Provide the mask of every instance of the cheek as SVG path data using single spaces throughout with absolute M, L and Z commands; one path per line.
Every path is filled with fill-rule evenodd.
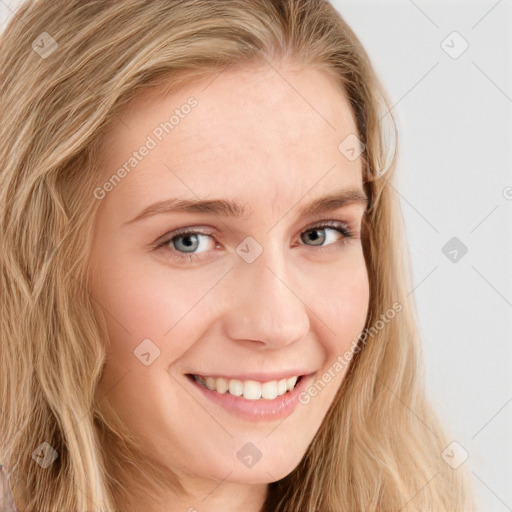
M 309 316 L 313 319 L 316 315 L 326 334 L 324 341 L 324 346 L 327 350 L 329 357 L 343 353 L 363 329 L 365 325 L 369 303 L 369 286 L 368 275 L 362 249 L 357 249 L 345 258 L 341 259 L 339 265 L 328 265 L 315 271 L 307 289 L 311 290 L 305 302 L 309 305 L 314 313 Z
M 189 349 L 208 321 L 208 317 L 201 301 L 205 298 L 218 280 L 218 273 L 192 272 L 174 269 L 152 262 L 145 266 L 120 256 L 110 259 L 116 263 L 105 263 L 95 276 L 92 288 L 93 308 L 105 317 L 109 336 L 108 351 L 111 357 L 111 364 L 123 369 L 139 365 L 134 353 L 142 343 L 149 339 L 155 346 L 154 350 L 164 356 L 157 362 L 156 366 L 165 359 L 167 365 L 178 358 Z
M 111 286 L 107 293 L 103 294 L 104 299 L 117 323 L 123 328 L 125 338 L 127 330 L 134 341 L 140 338 L 149 337 L 161 338 L 172 333 L 172 329 L 180 323 L 181 319 L 193 313 L 193 304 L 198 302 L 201 295 L 202 287 L 188 280 L 187 286 L 181 286 L 177 280 L 167 281 L 147 275 L 135 276 L 122 285 Z
M 361 252 L 361 257 L 353 259 L 349 265 L 348 260 L 335 271 L 331 268 L 328 272 L 316 274 L 315 283 L 323 285 L 316 289 L 314 294 L 310 294 L 308 304 L 314 305 L 312 308 L 317 317 L 317 331 L 325 334 L 319 338 L 322 345 L 324 356 L 322 368 L 317 374 L 311 384 L 302 394 L 299 398 L 299 402 L 306 407 L 316 407 L 319 412 L 315 430 L 319 427 L 321 419 L 328 409 L 343 381 L 350 364 L 360 334 L 365 327 L 369 304 L 369 286 L 367 269 Z
M 144 433 L 148 422 L 156 424 L 162 419 L 157 416 L 172 405 L 174 384 L 167 374 L 168 367 L 183 356 L 199 337 L 208 320 L 201 306 L 201 299 L 213 285 L 204 277 L 194 279 L 193 273 L 177 273 L 156 265 L 124 265 L 118 258 L 116 267 L 104 268 L 96 281 L 99 285 L 94 288 L 95 307 L 105 317 L 108 333 L 108 342 L 106 346 L 107 360 L 98 388 L 99 396 L 108 395 L 109 401 L 134 430 Z M 162 397 L 166 397 L 166 403 L 161 403 Z

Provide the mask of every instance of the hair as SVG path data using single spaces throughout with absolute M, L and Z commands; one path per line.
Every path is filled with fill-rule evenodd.
M 0 393 L 0 461 L 13 469 L 14 495 L 29 511 L 117 511 L 115 495 L 130 496 L 123 477 L 132 470 L 148 485 L 157 469 L 144 457 L 144 449 L 108 404 L 108 394 L 98 397 L 98 387 L 105 361 L 106 326 L 103 315 L 95 315 L 86 277 L 96 211 L 100 203 L 92 194 L 100 179 L 98 164 L 105 149 L 102 144 L 106 130 L 138 92 L 160 86 L 169 92 L 216 75 L 222 70 L 283 61 L 302 67 L 316 67 L 333 76 L 349 100 L 362 144 L 363 184 L 370 201 L 363 220 L 362 244 L 370 285 L 370 299 L 365 328 L 373 333 L 370 340 L 360 338 L 341 387 L 301 462 L 287 477 L 269 484 L 264 511 L 289 512 L 461 511 L 470 509 L 474 500 L 466 467 L 452 469 L 440 456 L 450 440 L 425 394 L 420 332 L 412 288 L 412 272 L 400 204 L 391 186 L 397 162 L 396 124 L 386 95 L 357 36 L 327 0 L 28 0 L 17 10 L 0 39 L 0 234 L 1 238 Z M 45 441 L 58 453 L 58 458 L 43 472 L 31 455 Z M 59 46 L 43 59 L 31 45 L 45 31 Z M 395 304 L 401 311 L 384 324 L 380 318 Z

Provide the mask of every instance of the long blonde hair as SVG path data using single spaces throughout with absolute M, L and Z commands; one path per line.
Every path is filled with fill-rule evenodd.
M 169 90 L 214 75 L 224 68 L 283 58 L 304 66 L 317 66 L 334 76 L 350 100 L 360 139 L 365 145 L 363 168 L 364 185 L 370 201 L 363 230 L 363 246 L 370 282 L 370 300 L 367 324 L 372 339 L 360 339 L 345 379 L 318 432 L 298 467 L 282 480 L 270 484 L 265 510 L 276 512 L 463 511 L 473 506 L 466 468 L 453 469 L 440 457 L 449 440 L 425 396 L 416 308 L 412 294 L 411 268 L 399 203 L 391 186 L 396 165 L 396 145 L 386 141 L 385 122 L 397 136 L 385 93 L 358 38 L 326 0 L 29 0 L 18 10 L 0 38 L 0 215 L 1 253 L 0 462 L 13 469 L 16 497 L 29 511 L 116 511 L 114 491 L 125 492 L 123 476 L 128 467 L 148 478 L 153 470 L 140 445 L 96 390 L 105 360 L 104 344 L 107 334 L 104 318 L 95 317 L 86 284 L 86 270 L 98 202 L 91 193 L 98 184 L 103 135 L 120 110 L 143 88 L 169 84 Z M 56 460 L 43 471 L 31 455 L 45 441 L 59 454 Z M 401 304 L 400 313 L 379 328 L 374 327 L 394 304 Z

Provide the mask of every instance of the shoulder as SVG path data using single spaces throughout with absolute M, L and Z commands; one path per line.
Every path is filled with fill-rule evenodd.
M 10 481 L 7 469 L 4 465 L 0 464 L 0 512 L 18 512 L 16 506 L 14 502 L 14 498 L 11 490 Z

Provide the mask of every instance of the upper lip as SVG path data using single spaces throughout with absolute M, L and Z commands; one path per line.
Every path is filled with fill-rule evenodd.
M 313 371 L 300 369 L 294 370 L 290 370 L 275 372 L 251 372 L 235 374 L 229 374 L 221 372 L 189 373 L 188 375 L 196 375 L 204 378 L 208 377 L 223 378 L 227 380 L 235 379 L 243 381 L 250 380 L 261 382 L 277 381 L 286 378 L 297 376 L 306 376 L 314 373 Z

